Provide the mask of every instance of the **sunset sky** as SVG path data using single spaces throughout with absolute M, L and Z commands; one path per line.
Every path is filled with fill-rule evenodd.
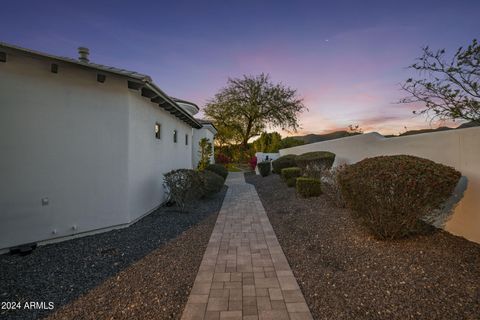
M 2 4 L 0 12 L 0 41 L 62 56 L 77 57 L 77 46 L 89 47 L 91 61 L 148 74 L 168 94 L 195 102 L 201 106 L 225 84 L 228 77 L 238 77 L 244 74 L 269 73 L 273 81 L 283 83 L 297 89 L 310 111 L 301 116 L 302 133 L 320 133 L 345 128 L 350 124 L 358 124 L 366 131 L 377 131 L 386 134 L 421 128 L 439 126 L 411 113 L 413 107 L 394 103 L 405 94 L 400 91 L 399 83 L 408 78 L 411 71 L 405 68 L 420 55 L 422 46 L 427 45 L 433 48 L 446 48 L 448 53 L 454 52 L 459 46 L 466 45 L 474 38 L 480 38 L 480 0 L 436 1 L 367 1 L 224 1 L 71 1 L 11 1 Z

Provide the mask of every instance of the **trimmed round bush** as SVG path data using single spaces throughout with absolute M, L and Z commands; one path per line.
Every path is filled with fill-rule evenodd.
M 296 166 L 301 168 L 303 174 L 307 176 L 315 178 L 320 179 L 322 171 L 327 170 L 331 168 L 334 162 L 335 158 L 335 154 L 327 151 L 316 151 L 302 154 L 296 157 Z
M 227 178 L 228 172 L 227 168 L 225 168 L 225 166 L 218 164 L 210 164 L 204 169 L 213 172 L 221 176 L 224 180 Z
M 288 155 L 282 156 L 272 162 L 272 166 L 274 174 L 275 173 L 280 174 L 282 169 L 296 166 L 295 158 L 298 156 L 291 154 Z
M 322 194 L 321 188 L 321 184 L 320 180 L 314 178 L 306 177 L 298 177 L 296 180 L 296 190 L 298 194 L 302 197 L 306 198 L 318 196 Z
M 169 199 L 174 201 L 179 207 L 182 212 L 185 212 L 186 206 L 203 195 L 203 188 L 202 190 L 203 183 L 199 171 L 188 169 L 179 169 L 177 170 L 172 170 L 164 175 L 164 184 L 167 189 Z
M 296 186 L 296 182 L 297 178 L 291 178 L 285 181 L 288 188 L 289 187 L 294 187 Z
M 281 170 L 281 176 L 282 178 L 286 183 L 288 187 L 294 187 L 296 183 L 296 179 L 301 176 L 301 169 L 297 167 L 292 167 L 290 168 L 285 168 Z
M 257 164 L 261 176 L 264 177 L 269 175 L 271 170 L 271 163 L 268 161 L 264 161 Z
M 338 174 L 338 181 L 344 198 L 347 204 L 352 210 L 353 215 L 379 239 L 393 238 L 401 238 L 420 230 L 421 220 L 428 222 L 439 214 L 439 209 L 452 194 L 455 187 L 461 177 L 461 173 L 450 167 L 422 158 L 406 155 L 396 155 L 368 158 L 347 167 Z
M 224 185 L 225 180 L 219 175 L 213 172 L 208 170 L 205 170 L 199 173 L 202 179 L 202 183 L 203 195 L 206 196 L 210 196 L 221 191 Z

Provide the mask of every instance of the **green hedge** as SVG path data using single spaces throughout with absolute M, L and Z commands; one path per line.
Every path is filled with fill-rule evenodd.
M 285 181 L 287 186 L 290 187 L 294 187 L 296 186 L 296 182 L 297 178 L 290 178 Z
M 301 168 L 304 175 L 319 179 L 321 178 L 321 173 L 323 170 L 327 170 L 331 168 L 334 162 L 335 158 L 335 154 L 327 151 L 317 151 L 315 152 L 310 152 L 302 154 L 296 157 L 296 166 Z
M 206 170 L 203 171 L 199 173 L 202 179 L 202 183 L 203 195 L 206 196 L 210 196 L 221 191 L 224 185 L 225 179 L 224 181 L 223 177 L 217 174 L 212 171 Z
M 265 161 L 257 164 L 259 171 L 262 177 L 268 176 L 270 173 L 271 169 L 271 165 L 270 161 Z
M 281 170 L 281 175 L 283 179 L 286 183 L 288 187 L 294 187 L 296 184 L 296 179 L 301 176 L 301 169 L 297 167 L 291 167 L 289 168 L 285 168 Z
M 396 155 L 394 156 L 383 156 L 368 158 L 347 167 L 338 174 L 338 179 L 344 199 L 356 218 L 372 232 L 377 238 L 400 238 L 416 232 L 423 223 L 419 221 L 432 219 L 439 213 L 438 209 L 451 195 L 462 174 L 450 167 L 425 159 L 407 155 Z
M 298 177 L 296 180 L 296 190 L 299 195 L 306 198 L 318 196 L 322 194 L 321 188 L 321 184 L 320 180 L 312 178 L 306 177 Z
M 279 174 L 280 174 L 282 169 L 296 166 L 296 164 L 295 160 L 297 156 L 295 155 L 289 154 L 291 155 L 287 155 L 280 157 L 272 162 L 273 172 Z
M 221 176 L 224 180 L 227 178 L 228 172 L 227 168 L 225 168 L 225 166 L 218 164 L 210 164 L 204 169 L 213 172 Z

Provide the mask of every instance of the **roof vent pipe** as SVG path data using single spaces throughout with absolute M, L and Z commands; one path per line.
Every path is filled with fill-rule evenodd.
M 88 57 L 89 53 L 89 49 L 85 47 L 79 47 L 78 50 L 79 56 L 78 60 L 85 63 L 88 63 L 89 61 Z

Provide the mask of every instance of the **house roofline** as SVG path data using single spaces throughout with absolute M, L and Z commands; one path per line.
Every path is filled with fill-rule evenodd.
M 172 105 L 181 114 L 180 118 L 185 121 L 185 117 L 188 121 L 192 127 L 197 128 L 197 129 L 202 127 L 202 124 L 199 122 L 191 115 L 180 106 L 177 104 L 175 100 L 174 100 L 165 93 L 157 86 L 152 82 L 145 81 L 147 87 L 151 88 L 154 91 L 159 94 L 159 96 Z M 173 113 L 177 115 L 175 112 Z
M 200 109 L 197 104 L 194 103 L 189 101 L 173 97 L 171 97 L 173 101 L 177 102 L 178 103 L 182 103 L 187 104 L 193 106 L 198 110 L 196 111 L 200 111 Z
M 155 84 L 150 76 L 131 71 L 88 62 L 84 62 L 71 58 L 57 56 L 1 42 L 0 43 L 0 52 L 3 48 L 11 50 L 27 55 L 71 64 L 84 69 L 93 69 L 105 73 L 117 75 L 129 79 L 128 86 L 131 89 L 140 90 L 143 96 L 150 98 L 151 102 L 158 103 L 161 108 L 162 107 L 181 120 L 185 122 L 194 128 L 201 128 L 203 125 L 176 103 L 177 102 L 165 93 Z M 170 106 L 164 106 L 166 101 Z M 148 91 L 153 92 L 153 94 L 147 93 Z M 184 100 L 177 99 L 179 100 L 179 102 Z
M 143 80 L 152 81 L 150 76 L 132 71 L 107 66 L 90 62 L 84 62 L 71 58 L 58 56 L 34 50 L 25 48 L 18 46 L 9 44 L 4 42 L 0 42 L 0 50 L 2 47 L 13 50 L 29 55 L 37 56 L 49 59 L 63 62 L 76 65 L 85 68 L 98 70 L 104 72 L 138 80 Z
M 216 134 L 217 134 L 218 130 L 213 123 L 213 122 L 207 119 L 202 119 L 196 118 L 196 119 L 204 128 L 207 125 L 212 127 L 215 132 L 213 133 Z

